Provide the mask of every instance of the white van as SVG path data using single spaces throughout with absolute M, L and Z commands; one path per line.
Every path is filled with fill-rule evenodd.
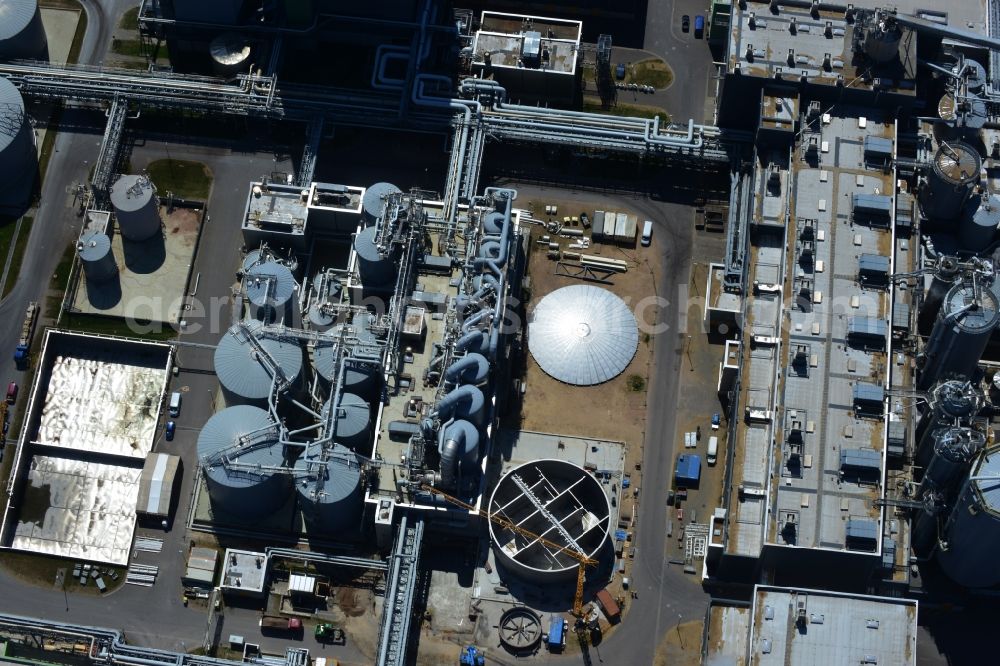
M 707 464 L 712 465 L 716 464 L 718 449 L 718 436 L 711 436 L 709 440 L 707 451 Z
M 643 226 L 641 240 L 641 244 L 644 246 L 650 246 L 652 234 L 653 230 L 653 224 L 651 220 L 646 220 Z
M 169 412 L 170 416 L 175 417 L 179 416 L 181 405 L 181 394 L 178 392 L 172 392 L 169 403 Z

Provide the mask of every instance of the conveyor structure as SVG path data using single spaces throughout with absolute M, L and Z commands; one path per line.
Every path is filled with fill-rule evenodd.
M 411 515 L 403 514 L 398 528 L 391 561 L 383 614 L 380 627 L 377 662 L 378 666 L 402 666 L 406 661 L 406 649 L 408 641 L 413 602 L 416 589 L 418 564 L 424 529 L 423 519 L 417 514 Z

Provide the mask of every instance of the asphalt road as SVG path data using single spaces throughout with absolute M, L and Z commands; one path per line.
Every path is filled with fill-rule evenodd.
M 649 390 L 640 497 L 635 534 L 636 557 L 632 566 L 632 589 L 639 594 L 630 604 L 625 620 L 600 646 L 600 653 L 617 664 L 652 664 L 657 646 L 668 629 L 681 621 L 701 619 L 707 609 L 709 598 L 695 577 L 683 573 L 680 566 L 668 564 L 666 536 L 667 510 L 665 502 L 674 451 L 675 412 L 685 328 L 680 324 L 681 311 L 687 304 L 677 302 L 678 286 L 688 285 L 693 247 L 693 210 L 688 206 L 654 201 L 644 197 L 586 192 L 577 196 L 582 200 L 595 200 L 610 206 L 616 202 L 636 212 L 640 219 L 652 219 L 655 224 L 652 247 L 648 250 L 658 254 L 660 270 L 656 276 L 655 293 L 667 300 L 665 306 L 659 311 L 656 323 L 668 324 L 665 332 L 656 335 Z M 516 183 L 520 199 L 538 199 L 554 193 L 551 188 Z M 561 187 L 558 194 L 563 198 L 574 196 Z M 550 661 L 564 663 L 570 657 L 554 657 Z
M 694 39 L 693 24 L 695 15 L 707 13 L 705 0 L 652 0 L 648 3 L 644 50 L 658 55 L 669 63 L 675 74 L 675 79 L 672 85 L 660 95 L 652 96 L 656 103 L 667 109 L 677 121 L 693 118 L 697 122 L 710 121 L 713 115 L 711 105 L 706 105 L 706 94 L 710 77 L 714 71 L 711 53 L 706 39 Z M 692 32 L 682 34 L 680 21 L 683 14 L 688 14 L 692 21 Z M 641 96 L 635 101 L 642 102 Z

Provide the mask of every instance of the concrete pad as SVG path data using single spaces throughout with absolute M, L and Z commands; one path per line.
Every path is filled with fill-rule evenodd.
M 49 61 L 55 63 L 66 63 L 69 55 L 80 18 L 81 12 L 77 10 L 41 7 L 40 12 L 48 43 Z
M 112 250 L 119 268 L 119 277 L 106 283 L 96 284 L 87 281 L 81 273 L 74 292 L 71 309 L 76 312 L 175 324 L 179 323 L 202 219 L 202 211 L 177 207 L 169 215 L 165 206 L 160 211 L 163 222 L 163 234 L 139 243 L 124 240 L 119 233 L 112 237 Z

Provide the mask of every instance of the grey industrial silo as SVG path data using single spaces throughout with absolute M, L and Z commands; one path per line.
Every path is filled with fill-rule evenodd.
M 924 215 L 932 220 L 954 220 L 959 216 L 980 177 L 982 160 L 977 150 L 968 144 L 960 142 L 943 142 L 932 159 L 931 168 L 926 181 L 920 192 L 919 199 Z
M 343 340 L 347 346 L 355 345 L 344 355 L 357 361 L 346 360 L 343 377 L 342 390 L 361 396 L 367 399 L 373 399 L 381 385 L 382 372 L 381 367 L 377 362 L 381 356 L 381 350 L 377 347 L 363 344 L 359 346 L 357 336 L 341 337 L 342 326 L 336 326 L 319 337 L 319 341 L 313 346 L 313 368 L 325 387 L 329 388 L 337 378 L 338 341 Z M 358 362 L 363 359 L 370 362 Z
M 6 61 L 22 59 L 47 59 L 47 40 L 37 0 L 0 0 L 0 61 Z
M 296 487 L 298 499 L 310 538 L 322 540 L 329 535 L 354 528 L 360 524 L 362 513 L 362 475 L 358 458 L 347 448 L 337 445 L 326 446 L 324 453 L 308 452 L 296 461 Z
M 241 73 L 248 73 L 251 62 L 251 43 L 244 37 L 234 32 L 227 32 L 219 35 L 210 42 L 209 51 L 213 72 L 218 76 L 225 78 L 233 77 Z
M 586 470 L 566 461 L 554 459 L 542 459 L 517 466 L 500 478 L 489 501 L 489 513 L 503 516 L 514 525 L 530 533 L 547 535 L 547 543 L 528 537 L 522 532 L 489 522 L 491 541 L 497 562 L 519 578 L 530 583 L 543 584 L 575 580 L 579 562 L 565 553 L 566 549 L 579 547 L 587 557 L 596 559 L 608 538 L 611 510 L 609 500 L 600 483 Z M 522 491 L 525 486 L 533 489 L 531 495 Z
M 161 220 L 159 212 L 159 203 L 155 187 L 146 175 L 122 175 L 111 187 L 110 198 L 116 217 L 119 231 L 125 239 L 138 242 L 146 240 L 161 232 Z
M 921 335 L 929 335 L 939 312 L 941 304 L 946 294 L 961 278 L 960 267 L 958 258 L 953 256 L 942 256 L 938 261 L 918 314 L 918 329 Z
M 251 267 L 244 276 L 244 285 L 247 298 L 250 304 L 251 316 L 258 320 L 268 322 L 283 319 L 289 324 L 293 323 L 292 318 L 294 314 L 294 297 L 297 287 L 295 278 L 288 266 L 272 261 L 268 261 Z
M 363 230 L 355 236 L 354 249 L 358 258 L 358 268 L 361 279 L 362 286 L 366 288 L 373 287 L 383 287 L 392 283 L 396 275 L 396 271 L 393 251 L 391 247 L 386 248 L 384 252 L 380 250 L 377 244 L 378 228 L 373 226 Z
M 915 435 L 916 449 L 915 457 L 919 466 L 926 467 L 932 454 L 937 434 L 952 427 L 961 419 L 969 419 L 978 415 L 984 403 L 984 394 L 974 382 L 959 380 L 946 380 L 938 383 L 929 391 L 926 408 L 918 422 Z
M 103 283 L 118 276 L 118 266 L 113 253 L 111 239 L 103 232 L 91 232 L 81 237 L 77 244 L 77 252 L 87 280 L 94 283 Z
M 1000 198 L 994 195 L 984 193 L 972 196 L 966 204 L 959 226 L 959 239 L 963 247 L 972 252 L 979 253 L 988 249 L 996 236 L 997 229 L 1000 224 Z
M 940 380 L 954 378 L 972 379 L 992 334 L 1000 320 L 1000 303 L 996 294 L 982 281 L 960 283 L 952 288 L 944 298 L 939 315 L 927 345 L 918 382 L 918 389 L 925 390 Z
M 902 30 L 892 13 L 878 9 L 875 13 L 868 15 L 864 26 L 865 30 L 863 43 L 864 53 L 876 63 L 886 63 L 899 58 L 899 46 L 902 35 Z
M 252 519 L 272 513 L 281 507 L 290 497 L 292 483 L 290 475 L 282 469 L 286 467 L 282 445 L 278 443 L 278 430 L 267 411 L 256 407 L 243 405 L 227 408 L 217 413 L 207 421 L 200 432 L 197 445 L 198 457 L 208 490 L 215 518 L 224 520 L 228 516 L 246 519 Z
M 388 197 L 393 195 L 400 194 L 401 190 L 392 183 L 384 182 L 378 182 L 367 188 L 362 199 L 362 219 L 365 226 L 373 226 L 383 215 Z
M 365 446 L 370 440 L 370 419 L 371 413 L 369 404 L 362 398 L 354 393 L 341 392 L 330 399 L 339 395 L 339 404 L 335 407 L 334 422 L 333 426 L 336 442 L 352 449 Z M 324 422 L 328 419 L 332 403 L 328 400 L 324 405 L 322 415 Z
M 214 355 L 214 367 L 228 404 L 252 404 L 262 406 L 266 404 L 273 382 L 272 361 L 280 368 L 281 378 L 290 388 L 298 385 L 303 363 L 302 347 L 293 339 L 276 339 L 265 337 L 261 334 L 262 323 L 255 321 L 248 321 L 231 327 L 219 342 Z
M 0 207 L 10 207 L 15 208 L 25 203 L 29 198 L 37 169 L 37 155 L 35 147 L 34 132 L 26 112 L 23 99 L 19 91 L 8 79 L 0 77 Z
M 952 427 L 938 433 L 935 439 L 932 456 L 925 469 L 921 483 L 919 496 L 929 491 L 947 493 L 955 489 L 957 482 L 967 473 L 974 456 L 985 447 L 985 436 L 981 432 L 967 428 Z
M 937 550 L 937 559 L 944 573 L 961 586 L 971 588 L 988 588 L 1000 584 L 1000 567 L 996 566 L 996 558 L 1000 548 L 1000 449 L 994 448 L 983 453 L 973 465 L 970 474 L 965 478 L 960 491 L 941 529 L 941 541 Z

